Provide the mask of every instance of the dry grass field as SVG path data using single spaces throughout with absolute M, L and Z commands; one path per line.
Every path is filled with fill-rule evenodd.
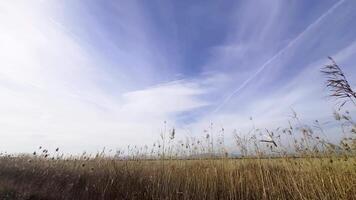
M 351 157 L 305 158 L 272 158 L 260 159 L 256 158 L 234 159 L 178 160 L 139 160 L 135 161 L 131 160 L 122 161 L 100 158 L 89 160 L 51 160 L 39 158 L 35 159 L 23 156 L 15 158 L 1 158 L 0 163 L 1 199 L 356 199 L 356 159 Z

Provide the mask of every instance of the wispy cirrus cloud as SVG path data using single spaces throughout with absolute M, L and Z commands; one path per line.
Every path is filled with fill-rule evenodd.
M 129 144 L 149 144 L 158 138 L 164 121 L 177 128 L 177 135 L 199 134 L 213 122 L 219 127 L 225 127 L 227 133 L 235 129 L 247 130 L 250 126 L 249 117 L 253 117 L 256 124 L 267 128 L 287 123 L 292 107 L 306 120 L 331 118 L 333 103 L 326 98 L 327 91 L 323 90 L 323 78 L 319 73 L 319 68 L 327 62 L 326 56 L 333 56 L 346 72 L 352 85 L 356 85 L 354 75 L 356 30 L 351 28 L 356 18 L 354 0 L 329 0 L 317 5 L 306 1 L 285 1 L 275 0 L 267 3 L 263 1 L 250 1 L 226 2 L 218 5 L 213 1 L 204 3 L 168 2 L 160 4 L 154 0 L 149 4 L 136 1 L 106 2 L 99 4 L 93 0 L 87 3 L 66 1 L 58 2 L 0 2 L 0 70 L 0 120 L 2 141 L 0 150 L 30 152 L 38 145 L 59 146 L 68 152 L 95 151 L 105 146 L 109 148 L 123 147 Z
M 335 102 L 327 98 L 327 93 L 323 84 L 324 80 L 319 71 L 321 67 L 328 62 L 327 56 L 333 56 L 343 67 L 352 80 L 354 72 L 352 63 L 354 59 L 350 56 L 350 52 L 354 52 L 355 30 L 348 28 L 344 24 L 349 24 L 355 16 L 351 10 L 356 6 L 352 1 L 331 1 L 321 7 L 317 7 L 313 15 L 300 21 L 296 21 L 295 15 L 300 15 L 298 11 L 284 12 L 290 8 L 285 2 L 273 1 L 273 12 L 267 12 L 271 5 L 261 6 L 253 6 L 255 2 L 242 5 L 244 12 L 238 14 L 241 20 L 244 19 L 236 29 L 235 35 L 228 38 L 226 44 L 212 49 L 213 56 L 208 64 L 208 69 L 221 67 L 223 72 L 228 73 L 228 84 L 222 87 L 221 98 L 216 101 L 209 114 L 205 115 L 202 120 L 190 126 L 195 131 L 209 126 L 210 122 L 216 122 L 220 127 L 224 126 L 228 132 L 232 132 L 234 128 L 246 130 L 252 127 L 248 117 L 253 116 L 257 125 L 264 127 L 276 127 L 287 123 L 293 108 L 307 121 L 318 119 L 331 120 Z M 293 8 L 303 9 L 305 2 L 294 2 Z M 302 25 L 296 31 L 290 28 L 290 23 Z M 335 39 L 342 35 L 342 40 Z M 341 23 L 336 19 L 343 19 Z M 256 23 L 262 25 L 255 27 Z
M 114 80 L 117 74 L 110 74 L 110 70 L 103 70 L 99 64 L 102 64 L 74 33 L 56 22 L 56 15 L 51 14 L 52 6 L 47 4 L 13 3 L 7 3 L 3 2 L 0 7 L 6 12 L 2 12 L 2 21 L 0 39 L 3 45 L 0 50 L 1 66 L 0 81 L 1 95 L 1 129 L 3 141 L 1 150 L 13 152 L 24 151 L 30 152 L 39 145 L 60 146 L 67 152 L 79 152 L 85 150 L 95 151 L 105 146 L 113 148 L 126 145 L 131 143 L 136 144 L 155 140 L 164 120 L 174 121 L 174 113 L 191 110 L 208 104 L 196 97 L 205 91 L 195 83 L 190 83 L 184 80 L 135 90 L 142 83 L 135 85 L 127 85 L 131 82 L 124 79 Z M 116 72 L 126 73 L 127 77 L 131 73 L 124 68 Z M 116 86 L 106 86 L 112 79 Z M 140 82 L 139 77 L 134 77 L 134 81 Z M 144 68 L 140 72 L 145 72 L 144 66 L 136 65 Z M 125 63 L 116 63 L 125 67 Z M 146 59 L 136 55 L 138 59 Z

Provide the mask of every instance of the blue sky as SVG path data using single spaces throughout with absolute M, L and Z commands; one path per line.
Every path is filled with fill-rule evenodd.
M 177 133 L 182 137 L 199 135 L 213 121 L 217 129 L 222 126 L 230 133 L 234 128 L 244 131 L 250 127 L 249 117 L 253 117 L 258 126 L 272 128 L 287 123 L 292 109 L 296 110 L 306 122 L 317 119 L 327 122 L 331 120 L 335 102 L 328 98 L 319 69 L 328 62 L 326 56 L 332 56 L 341 65 L 348 76 L 351 85 L 356 86 L 356 1 L 348 0 L 300 1 L 264 0 L 216 1 L 52 1 L 23 1 L 0 2 L 0 90 L 0 120 L 2 140 L 0 150 L 14 152 L 24 151 L 30 152 L 39 145 L 59 146 L 69 152 L 95 151 L 105 146 L 109 148 L 123 147 L 129 144 L 149 144 L 158 139 L 164 121 L 168 121 L 168 127 L 177 127 Z M 338 138 L 337 134 L 330 133 L 330 138 Z

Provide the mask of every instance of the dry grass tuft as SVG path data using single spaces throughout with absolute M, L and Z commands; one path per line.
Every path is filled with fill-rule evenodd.
M 343 105 L 348 101 L 349 101 L 353 102 L 356 106 L 355 99 L 356 101 L 356 92 L 352 89 L 343 72 L 336 62 L 330 57 L 328 57 L 332 63 L 327 65 L 320 71 L 327 77 L 326 83 L 326 87 L 328 87 L 329 88 L 331 92 L 331 96 L 339 99 L 346 100 L 341 104 Z

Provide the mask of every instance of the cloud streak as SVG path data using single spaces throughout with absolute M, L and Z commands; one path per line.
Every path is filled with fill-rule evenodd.
M 305 29 L 295 38 L 288 43 L 285 47 L 278 51 L 275 55 L 270 58 L 258 68 L 256 72 L 255 72 L 250 76 L 237 88 L 230 94 L 226 96 L 220 104 L 213 110 L 213 114 L 219 111 L 226 103 L 230 101 L 232 97 L 238 93 L 241 90 L 245 88 L 247 84 L 248 84 L 254 79 L 270 64 L 277 58 L 285 52 L 297 42 L 311 29 L 319 24 L 323 19 L 329 15 L 342 4 L 346 0 L 340 0 L 324 13 L 315 21 L 312 23 Z
M 318 68 L 325 63 L 324 57 L 335 54 L 335 59 L 345 70 L 345 74 L 356 74 L 353 65 L 356 61 L 352 56 L 355 52 L 356 31 L 348 27 L 356 18 L 353 10 L 356 6 L 355 2 L 327 0 L 325 4 L 312 5 L 299 1 L 290 4 L 280 1 L 255 5 L 256 1 L 245 1 L 217 6 L 213 1 L 203 4 L 171 1 L 160 5 L 158 1 L 148 5 L 137 1 L 106 2 L 98 6 L 94 0 L 85 5 L 81 2 L 72 3 L 68 1 L 31 3 L 23 1 L 0 3 L 0 70 L 0 135 L 2 139 L 0 151 L 19 152 L 31 152 L 39 145 L 46 145 L 51 148 L 58 146 L 66 152 L 78 153 L 84 150 L 94 152 L 104 147 L 115 149 L 116 147 L 125 148 L 127 144 L 139 145 L 150 144 L 159 138 L 159 134 L 166 120 L 168 126 L 177 128 L 177 137 L 197 136 L 214 121 L 215 127 L 225 127 L 227 134 L 235 129 L 248 130 L 250 115 L 260 126 L 271 127 L 286 122 L 292 106 L 304 117 L 325 119 L 331 115 L 332 103 L 326 101 Z M 344 12 L 334 12 L 342 6 Z M 302 57 L 303 62 L 298 61 L 295 57 Z M 279 80 L 279 73 L 285 79 Z M 352 76 L 350 83 L 355 85 Z M 266 67 L 275 64 L 273 68 Z

